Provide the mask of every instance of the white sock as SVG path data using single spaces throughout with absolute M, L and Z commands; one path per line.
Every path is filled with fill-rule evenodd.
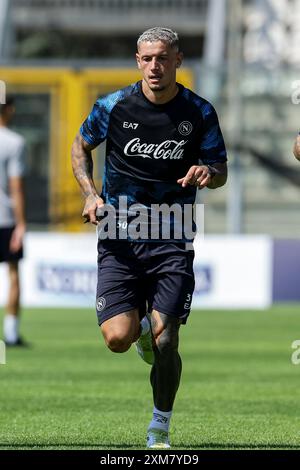
M 3 331 L 4 335 L 4 340 L 7 342 L 11 343 L 15 343 L 17 340 L 19 336 L 19 320 L 17 316 L 10 314 L 6 314 L 4 317 Z
M 169 431 L 170 422 L 172 414 L 172 410 L 168 412 L 161 411 L 159 410 L 154 406 L 153 411 L 153 415 L 152 420 L 149 425 L 148 429 L 152 428 L 159 429 L 163 430 L 167 432 Z
M 150 323 L 147 317 L 148 316 L 144 316 L 140 323 L 141 327 L 141 335 L 144 335 L 148 333 L 150 329 Z

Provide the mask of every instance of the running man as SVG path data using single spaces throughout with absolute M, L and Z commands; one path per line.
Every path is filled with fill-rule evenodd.
M 176 82 L 176 71 L 181 65 L 183 57 L 179 49 L 177 33 L 167 28 L 155 27 L 144 32 L 138 39 L 136 59 L 138 67 L 142 74 L 142 80 L 121 90 L 98 99 L 75 139 L 72 150 L 72 163 L 74 172 L 85 198 L 83 217 L 97 226 L 96 212 L 105 213 L 104 209 L 109 206 L 116 209 L 117 235 L 106 239 L 99 236 L 98 249 L 98 280 L 96 305 L 99 324 L 107 346 L 115 353 L 124 353 L 135 342 L 139 353 L 146 362 L 152 365 L 150 377 L 154 401 L 153 416 L 147 431 L 147 447 L 154 449 L 169 449 L 169 428 L 175 397 L 179 386 L 182 366 L 178 349 L 180 325 L 186 323 L 189 314 L 194 286 L 193 260 L 194 252 L 186 244 L 192 240 L 183 233 L 181 237 L 174 237 L 176 219 L 171 217 L 169 222 L 170 234 L 169 238 L 162 237 L 163 221 L 159 219 L 159 239 L 144 236 L 138 239 L 130 236 L 129 227 L 132 215 L 130 209 L 124 212 L 119 201 L 126 196 L 130 207 L 147 208 L 147 225 L 153 224 L 153 206 L 164 204 L 170 207 L 175 204 L 183 210 L 195 202 L 196 191 L 205 187 L 214 189 L 224 185 L 227 178 L 226 151 L 216 112 L 211 104 L 180 84 Z M 106 139 L 106 157 L 102 191 L 100 196 L 94 184 L 92 173 L 93 166 L 91 151 Z M 103 234 L 103 226 L 98 234 Z

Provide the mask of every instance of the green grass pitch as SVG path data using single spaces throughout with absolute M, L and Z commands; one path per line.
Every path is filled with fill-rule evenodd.
M 138 357 L 133 347 L 126 354 L 113 354 L 105 347 L 97 326 L 94 311 L 85 309 L 29 309 L 23 313 L 23 334 L 33 344 L 30 349 L 8 349 L 7 354 L 7 365 L 0 365 L 0 449 L 144 449 L 146 429 L 152 414 L 152 396 L 149 380 L 150 367 Z M 171 427 L 172 449 L 300 449 L 299 383 L 300 367 L 291 363 L 292 342 L 300 337 L 299 305 L 289 306 L 277 306 L 267 311 L 193 311 L 187 325 L 181 328 L 180 350 L 183 361 L 182 381 L 175 404 Z

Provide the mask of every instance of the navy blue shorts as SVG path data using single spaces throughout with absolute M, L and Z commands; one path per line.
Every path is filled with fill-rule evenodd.
M 0 228 L 0 262 L 16 262 L 20 260 L 23 256 L 23 248 L 22 248 L 16 252 L 11 252 L 9 248 L 10 242 L 14 228 L 15 227 L 12 227 L 8 228 Z
M 190 311 L 192 297 L 194 289 L 194 276 L 193 269 L 194 251 L 186 248 L 185 243 L 145 242 L 136 242 L 108 240 L 98 240 L 98 278 L 96 306 L 98 321 L 99 325 L 114 316 L 138 307 L 141 319 L 147 311 L 150 312 L 154 309 L 162 313 L 179 318 L 185 324 Z

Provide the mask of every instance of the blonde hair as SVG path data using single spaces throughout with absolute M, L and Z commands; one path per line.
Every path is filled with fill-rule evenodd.
M 174 31 L 168 28 L 160 27 L 153 27 L 143 32 L 139 37 L 137 41 L 137 48 L 139 48 L 139 45 L 144 42 L 154 42 L 161 41 L 166 43 L 175 48 L 179 48 L 179 38 L 177 32 Z

